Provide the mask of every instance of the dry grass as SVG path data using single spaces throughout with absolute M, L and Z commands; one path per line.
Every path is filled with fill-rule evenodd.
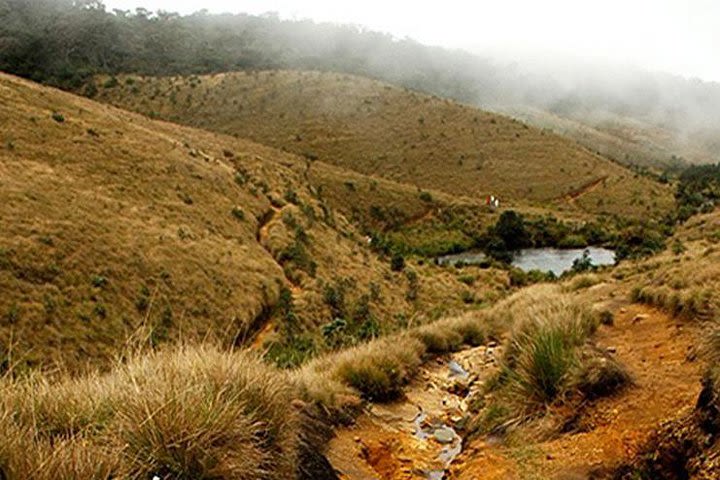
M 488 309 L 469 312 L 456 317 L 450 317 L 410 329 L 405 332 L 315 359 L 293 373 L 293 380 L 299 385 L 305 399 L 320 404 L 326 408 L 342 410 L 346 402 L 353 406 L 353 394 L 369 399 L 382 401 L 392 399 L 402 394 L 402 389 L 425 357 L 456 351 L 466 345 L 478 345 L 490 340 L 497 340 L 520 319 L 562 310 L 567 305 L 573 304 L 572 309 L 563 312 L 567 316 L 574 312 L 589 313 L 562 297 L 562 304 L 558 306 L 556 300 L 560 295 L 559 287 L 551 285 L 539 285 L 521 290 Z M 586 320 L 595 323 L 595 315 Z
M 519 122 L 445 100 L 412 92 L 364 78 L 331 73 L 284 71 L 233 73 L 202 77 L 192 85 L 186 78 L 135 78 L 134 86 L 101 90 L 98 99 L 172 121 L 247 138 L 350 169 L 421 187 L 479 198 L 492 193 L 508 201 L 550 202 L 606 178 L 592 194 L 592 201 L 578 200 L 586 211 L 642 215 L 661 213 L 672 206 L 671 190 L 644 178 L 635 178 L 631 172 L 556 135 L 528 127 Z
M 230 478 L 264 479 L 293 477 L 298 467 L 297 454 L 300 444 L 300 412 L 292 403 L 294 391 L 286 376 L 268 367 L 255 357 L 245 353 L 224 353 L 212 347 L 180 347 L 172 350 L 137 357 L 104 375 L 89 375 L 81 378 L 55 381 L 36 375 L 26 380 L 4 381 L 0 415 L 3 437 L 11 440 L 0 447 L 0 471 L 6 479 L 65 478 L 149 478 L 155 475 L 165 478 L 207 479 Z
M 717 162 L 716 154 L 709 139 L 712 134 L 707 132 L 689 137 L 670 128 L 663 128 L 644 121 L 607 112 L 598 119 L 561 116 L 544 111 L 527 107 L 513 107 L 501 110 L 510 115 L 523 120 L 539 128 L 548 128 L 566 137 L 570 138 L 607 157 L 628 165 L 638 165 L 656 169 L 671 167 L 678 165 L 677 157 L 681 157 L 686 161 L 697 164 Z
M 75 378 L 46 375 L 36 372 L 24 378 L 0 380 L 0 432 L 7 441 L 0 444 L 0 475 L 5 479 L 86 478 L 147 478 L 157 475 L 163 478 L 210 479 L 237 478 L 250 479 L 293 478 L 301 466 L 299 454 L 304 449 L 322 451 L 322 442 L 308 446 L 301 443 L 311 436 L 304 428 L 315 428 L 304 416 L 307 409 L 318 407 L 332 423 L 355 415 L 359 397 L 381 402 L 398 397 L 428 353 L 442 353 L 459 348 L 463 343 L 475 344 L 493 335 L 492 311 L 470 313 L 419 327 L 393 337 L 378 340 L 314 360 L 295 372 L 282 372 L 261 362 L 256 354 L 249 352 L 225 352 L 210 346 L 187 346 L 126 356 L 126 362 L 117 364 L 107 374 L 94 373 Z M 437 340 L 451 334 L 453 342 Z
M 404 385 L 409 381 L 426 356 L 453 352 L 465 345 L 478 345 L 493 335 L 494 330 L 490 315 L 482 310 L 444 319 L 394 335 L 313 360 L 295 372 L 293 377 L 304 393 L 304 398 L 322 405 L 326 408 L 342 410 L 346 402 L 353 404 L 352 396 L 357 395 L 373 401 L 391 400 L 401 395 Z
M 620 364 L 591 346 L 589 339 L 598 325 L 599 318 L 587 305 L 575 298 L 563 293 L 559 286 L 539 286 L 524 290 L 508 300 L 503 321 L 512 328 L 505 344 L 499 374 L 487 386 L 490 397 L 489 403 L 478 413 L 475 428 L 482 430 L 504 430 L 545 416 L 551 407 L 562 404 L 570 406 L 578 401 L 578 396 L 588 399 L 611 394 L 629 382 L 629 377 Z M 546 418 L 545 425 L 552 425 Z
M 572 292 L 589 288 L 602 282 L 602 278 L 596 274 L 590 273 L 588 274 L 583 274 L 574 276 L 567 283 L 565 287 L 567 290 Z
M 682 245 L 681 251 L 668 251 L 643 262 L 631 263 L 616 272 L 634 286 L 631 292 L 631 300 L 652 305 L 662 309 L 673 315 L 692 320 L 716 320 L 720 311 L 720 249 L 717 245 L 720 240 L 720 210 L 713 213 L 696 216 L 680 229 L 669 243 Z
M 452 273 L 435 267 L 412 265 L 418 273 L 417 296 L 407 299 L 408 281 L 402 273 L 391 272 L 388 262 L 374 254 L 357 228 L 327 202 L 308 179 L 304 159 L 247 141 L 156 121 L 2 74 L 0 78 L 0 216 L 4 220 L 0 235 L 0 351 L 0 371 L 8 355 L 10 363 L 48 366 L 63 365 L 79 370 L 91 365 L 109 365 L 135 331 L 145 330 L 147 343 L 154 345 L 181 340 L 209 339 L 241 345 L 270 319 L 281 325 L 286 320 L 273 314 L 282 287 L 293 288 L 294 317 L 300 329 L 311 329 L 334 319 L 323 299 L 323 286 L 345 281 L 348 305 L 375 290 L 380 296 L 369 305 L 373 315 L 390 328 L 397 317 L 437 316 L 464 307 L 458 292 L 466 288 Z M 407 211 L 410 216 L 423 215 L 428 208 L 413 188 L 380 180 L 381 199 Z M 478 297 L 506 288 L 502 281 L 505 273 L 487 272 L 488 281 L 472 287 Z M 335 166 L 316 170 L 326 183 L 342 184 L 348 176 Z M 53 121 L 52 112 L 63 113 L 64 123 Z M 358 187 L 370 188 L 368 178 Z

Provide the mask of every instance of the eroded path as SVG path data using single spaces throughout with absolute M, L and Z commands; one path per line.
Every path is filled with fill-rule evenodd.
M 614 326 L 602 326 L 596 337 L 598 344 L 610 350 L 629 369 L 635 384 L 618 395 L 599 400 L 581 412 L 576 432 L 561 435 L 550 441 L 515 447 L 488 446 L 486 441 L 480 439 L 470 445 L 456 463 L 450 478 L 465 479 L 570 479 L 603 478 L 619 463 L 633 456 L 647 439 L 649 434 L 664 420 L 677 417 L 684 410 L 692 408 L 700 389 L 700 364 L 694 361 L 695 330 L 693 326 L 674 319 L 659 311 L 641 305 L 632 305 L 617 310 Z
M 633 377 L 634 385 L 614 396 L 599 400 L 587 406 L 578 414 L 575 430 L 546 441 L 524 442 L 520 445 L 505 445 L 502 439 L 477 438 L 468 444 L 455 436 L 452 442 L 444 443 L 433 434 L 436 428 L 453 427 L 462 435 L 462 424 L 466 419 L 468 393 L 464 386 L 470 384 L 471 389 L 481 388 L 483 380 L 494 372 L 498 348 L 478 347 L 433 361 L 409 387 L 405 399 L 392 405 L 373 405 L 353 427 L 341 430 L 330 445 L 329 459 L 344 479 L 361 480 L 371 479 L 394 480 L 429 479 L 569 479 L 604 478 L 613 467 L 636 454 L 649 435 L 663 420 L 675 418 L 684 410 L 692 408 L 699 392 L 700 364 L 694 361 L 693 346 L 697 344 L 695 327 L 648 307 L 615 303 L 615 325 L 601 327 L 595 338 L 600 347 L 606 348 L 625 365 Z M 450 366 L 452 360 L 470 373 L 469 380 L 455 377 Z M 449 463 L 443 451 L 457 446 L 461 453 Z
M 407 389 L 405 398 L 395 403 L 384 405 L 374 405 L 350 428 L 340 430 L 330 444 L 328 458 L 343 479 L 362 480 L 370 479 L 395 480 L 428 479 L 437 480 L 447 477 L 447 471 L 464 446 L 461 436 L 463 424 L 467 419 L 468 406 L 465 399 L 470 391 L 481 387 L 483 380 L 494 370 L 499 348 L 492 344 L 466 350 L 447 357 L 437 359 L 424 366 L 417 378 Z

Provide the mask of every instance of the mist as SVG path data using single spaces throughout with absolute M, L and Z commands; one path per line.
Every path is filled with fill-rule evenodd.
M 720 17 L 720 7 L 703 0 L 620 3 L 614 0 L 590 7 L 563 0 L 539 3 L 516 0 L 496 7 L 488 3 L 444 2 L 442 8 L 396 2 L 385 4 L 374 1 L 350 6 L 324 2 L 250 1 L 241 5 L 215 0 L 209 2 L 150 0 L 112 0 L 105 4 L 95 1 L 0 0 L 0 69 L 65 88 L 80 89 L 90 75 L 130 72 L 149 75 L 187 75 L 226 71 L 287 68 L 335 71 L 361 75 L 507 114 L 570 137 L 615 160 L 632 165 L 667 165 L 683 160 L 696 164 L 720 161 L 720 85 L 712 80 L 720 77 L 720 64 L 711 60 L 720 47 L 712 19 Z

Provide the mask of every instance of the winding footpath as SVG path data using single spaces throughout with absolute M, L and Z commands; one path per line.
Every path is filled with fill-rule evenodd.
M 574 430 L 544 441 L 529 441 L 522 445 L 506 445 L 499 438 L 478 438 L 467 444 L 460 438 L 466 410 L 467 384 L 474 391 L 494 370 L 499 348 L 478 347 L 431 361 L 409 387 L 405 399 L 389 405 L 374 405 L 351 427 L 340 430 L 329 447 L 329 459 L 342 478 L 347 480 L 480 479 L 570 479 L 607 478 L 616 466 L 635 455 L 651 433 L 662 421 L 674 418 L 693 407 L 700 389 L 700 363 L 694 360 L 694 346 L 698 344 L 696 326 L 670 317 L 645 305 L 614 304 L 615 325 L 601 327 L 595 337 L 596 343 L 614 354 L 632 375 L 633 385 L 613 396 L 601 399 L 585 406 L 579 413 Z M 457 374 L 461 370 L 469 372 L 469 379 Z

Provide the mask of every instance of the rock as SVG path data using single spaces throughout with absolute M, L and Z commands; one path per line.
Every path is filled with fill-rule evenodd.
M 616 353 L 617 349 L 617 348 L 613 346 L 610 346 L 606 348 L 606 351 L 609 353 Z
M 488 343 L 488 348 L 494 348 L 498 346 L 497 342 L 493 341 L 492 341 Z
M 640 321 L 648 318 L 648 315 L 644 314 L 639 314 L 635 316 L 632 321 L 633 324 L 640 322 Z
M 450 372 L 450 377 L 455 376 L 463 378 L 467 377 L 469 374 L 460 364 L 453 360 L 448 363 L 448 367 Z
M 434 430 L 433 435 L 436 441 L 443 444 L 448 444 L 453 442 L 455 438 L 455 432 L 451 429 L 447 427 L 441 427 Z
M 448 387 L 448 392 L 454 395 L 461 397 L 465 397 L 469 393 L 469 389 L 470 385 L 464 381 L 456 381 Z
M 620 311 L 620 313 L 626 313 L 627 311 L 627 309 L 626 308 L 622 308 L 618 311 Z
M 455 428 L 456 429 L 461 431 L 465 430 L 470 419 L 469 416 L 465 415 L 460 417 L 457 416 L 452 418 L 453 424 Z

